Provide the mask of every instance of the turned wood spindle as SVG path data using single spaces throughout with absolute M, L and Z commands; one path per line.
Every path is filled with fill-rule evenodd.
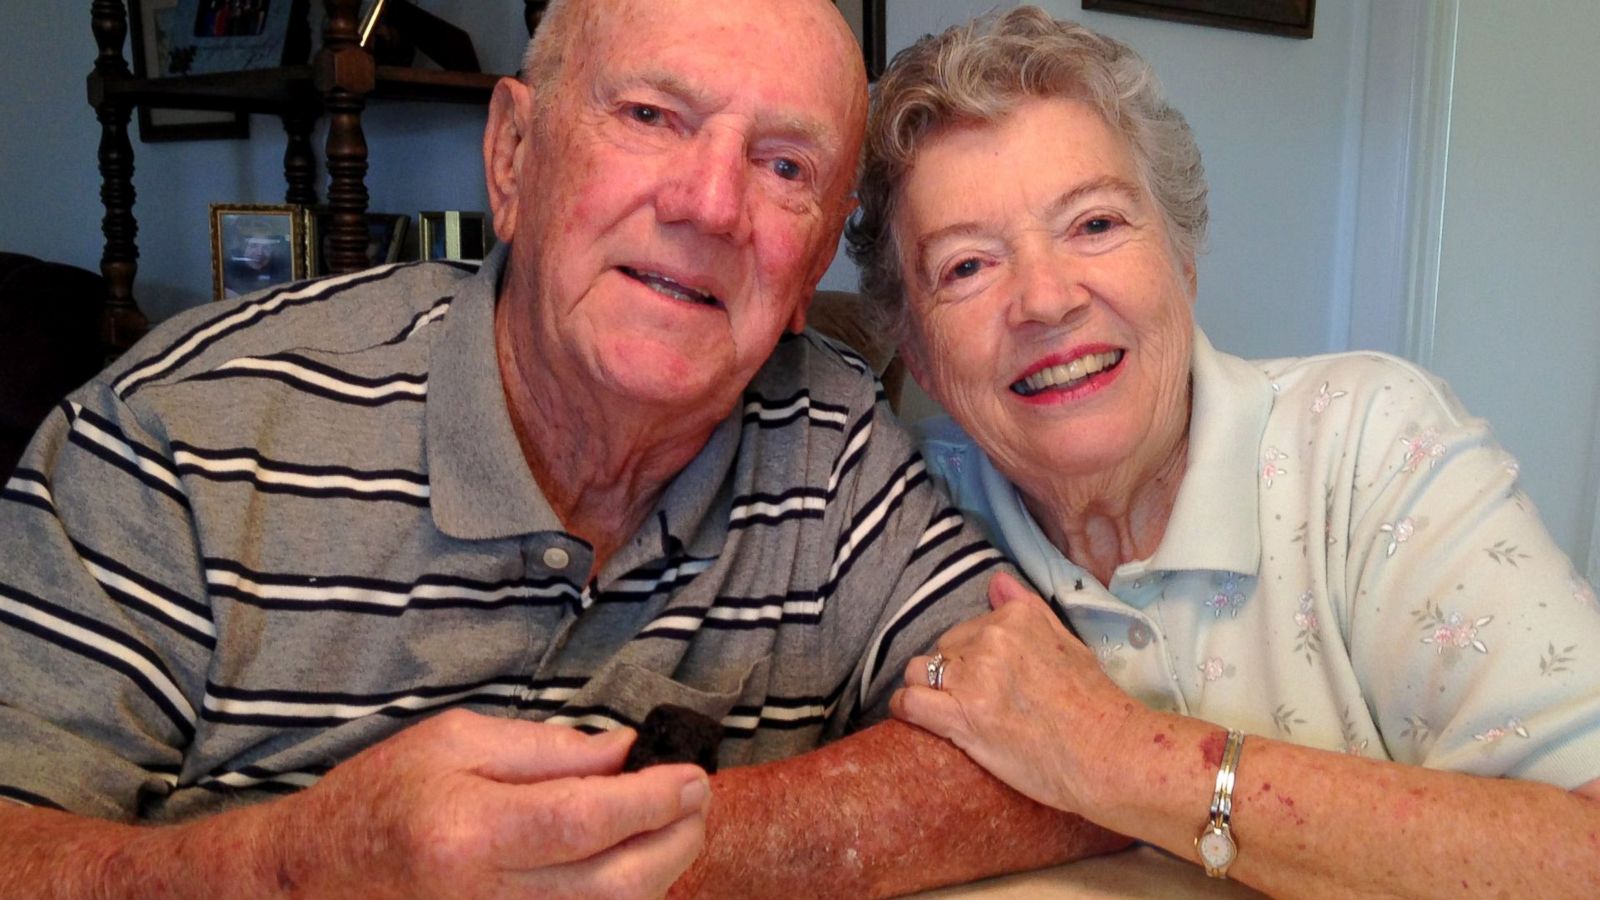
M 106 301 L 101 320 L 102 347 L 113 357 L 132 345 L 147 329 L 149 324 L 134 300 L 132 286 L 137 270 L 137 223 L 132 213 L 135 196 L 133 181 L 134 159 L 128 131 L 133 105 L 106 90 L 106 83 L 132 77 L 121 51 L 128 31 L 125 6 L 120 0 L 95 0 L 91 5 L 91 26 L 99 51 L 88 83 L 89 101 L 102 128 L 97 157 L 102 180 L 100 194 L 105 213 L 101 224 L 105 239 L 100 268 L 106 282 Z
M 325 152 L 329 178 L 328 201 L 331 212 L 329 270 L 337 274 L 366 268 L 368 190 L 365 185 L 368 151 L 360 118 L 368 96 L 375 86 L 375 68 L 371 55 L 358 45 L 357 0 L 327 0 L 323 36 L 323 47 L 316 60 L 316 82 L 329 123 Z

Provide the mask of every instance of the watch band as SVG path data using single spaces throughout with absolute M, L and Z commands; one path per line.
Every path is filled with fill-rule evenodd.
M 1231 834 L 1232 799 L 1238 764 L 1245 736 L 1241 731 L 1230 728 L 1217 776 L 1207 822 L 1195 840 L 1197 852 L 1209 877 L 1225 878 L 1227 870 L 1237 855 L 1237 846 Z

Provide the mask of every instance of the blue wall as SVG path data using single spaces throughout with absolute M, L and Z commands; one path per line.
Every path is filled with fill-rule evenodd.
M 102 246 L 97 155 L 99 128 L 86 98 L 85 80 L 96 55 L 87 2 L 21 3 L 0 3 L 0 82 L 9 88 L 0 104 L 0 250 L 28 253 L 97 270 Z M 136 116 L 132 125 L 141 259 L 135 295 L 154 321 L 210 298 L 209 204 L 213 202 L 283 203 L 282 155 L 285 135 L 276 117 L 254 116 L 249 140 L 146 144 L 138 140 Z M 375 104 L 363 119 L 369 145 L 371 210 L 414 214 L 421 209 L 486 209 L 479 144 L 485 116 L 481 108 L 442 104 Z M 493 71 L 514 71 L 526 35 L 519 3 L 460 0 L 477 17 L 472 27 L 483 67 Z M 444 2 L 424 4 L 461 23 L 469 19 Z M 325 135 L 321 128 L 313 140 L 319 150 Z
M 1315 41 L 1307 42 L 1083 12 L 1070 0 L 1044 4 L 1130 40 L 1152 59 L 1199 135 L 1214 185 L 1213 252 L 1202 262 L 1200 316 L 1225 347 L 1249 355 L 1317 352 L 1335 346 L 1348 301 L 1337 232 L 1348 178 L 1351 95 L 1351 69 L 1360 65 L 1364 2 L 1322 4 Z M 96 55 L 85 2 L 0 3 L 0 82 L 12 88 L 0 102 L 0 247 L 97 268 L 100 253 L 96 123 L 85 99 L 84 80 Z M 281 202 L 283 133 L 276 118 L 257 116 L 249 140 L 135 145 L 141 256 L 136 292 L 146 313 L 157 320 L 210 297 L 208 206 L 211 202 Z M 432 209 L 484 209 L 487 203 L 480 164 L 481 109 L 439 104 L 374 104 L 364 121 L 370 150 L 370 209 L 396 213 Z M 514 70 L 523 40 L 520 2 L 434 1 L 424 5 L 470 27 L 486 69 Z M 990 6 L 988 0 L 888 0 L 890 50 Z M 828 287 L 853 289 L 855 271 L 841 259 L 823 282 Z

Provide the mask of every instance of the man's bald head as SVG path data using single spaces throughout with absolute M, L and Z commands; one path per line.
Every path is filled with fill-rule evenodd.
M 527 45 L 522 62 L 522 80 L 535 89 L 535 96 L 552 96 L 575 47 L 591 47 L 597 28 L 608 18 L 625 19 L 630 4 L 656 0 L 550 0 L 536 33 Z M 835 5 L 827 0 L 733 0 L 749 6 L 764 4 L 784 5 L 790 13 L 807 6 L 806 13 L 825 29 L 831 39 L 819 46 L 809 39 L 796 36 L 796 53 L 825 54 L 840 63 L 837 67 L 830 65 L 846 88 L 865 97 L 866 77 L 863 59 L 853 33 Z

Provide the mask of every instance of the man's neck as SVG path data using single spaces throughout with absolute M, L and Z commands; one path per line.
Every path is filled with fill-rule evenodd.
M 494 344 L 510 420 L 529 469 L 554 512 L 568 532 L 590 543 L 594 549 L 593 579 L 612 555 L 633 535 L 655 507 L 665 489 L 704 447 L 723 416 L 713 410 L 686 417 L 680 410 L 629 409 L 627 415 L 616 409 L 616 399 L 578 393 L 556 384 L 547 361 L 531 358 L 526 344 L 514 339 L 517 330 L 503 310 L 496 310 Z

